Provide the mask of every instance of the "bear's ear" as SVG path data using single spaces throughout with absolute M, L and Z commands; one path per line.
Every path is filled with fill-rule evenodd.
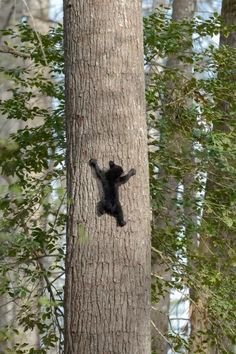
M 110 168 L 113 168 L 115 165 L 114 161 L 109 161 L 109 164 Z

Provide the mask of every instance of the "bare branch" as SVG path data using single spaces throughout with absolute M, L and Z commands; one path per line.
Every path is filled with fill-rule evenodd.
M 176 352 L 173 347 L 171 342 L 170 342 L 166 336 L 164 336 L 164 335 L 158 328 L 152 320 L 151 319 L 151 324 L 158 333 L 168 344 L 174 353 L 176 353 Z
M 29 59 L 31 57 L 29 53 L 24 53 L 16 50 L 16 49 L 9 47 L 5 45 L 0 45 L 0 52 L 2 53 L 15 55 L 13 56 L 17 57 L 21 57 L 25 59 Z

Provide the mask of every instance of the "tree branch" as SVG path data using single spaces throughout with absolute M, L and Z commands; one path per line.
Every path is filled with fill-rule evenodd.
M 5 45 L 0 45 L 0 52 L 3 53 L 7 54 L 11 54 L 17 57 L 21 57 L 25 59 L 27 59 L 31 57 L 32 56 L 28 53 L 26 53 L 20 52 L 13 48 L 9 47 Z

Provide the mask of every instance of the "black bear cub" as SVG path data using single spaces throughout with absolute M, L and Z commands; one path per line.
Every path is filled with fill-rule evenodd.
M 122 208 L 119 199 L 119 186 L 126 183 L 130 178 L 136 174 L 136 170 L 132 169 L 125 175 L 123 175 L 124 172 L 122 167 L 117 165 L 113 161 L 109 161 L 109 170 L 101 170 L 98 164 L 96 159 L 90 159 L 89 163 L 91 167 L 93 167 L 96 173 L 97 178 L 99 179 L 102 185 L 103 196 L 97 207 L 98 211 L 98 215 L 100 216 L 106 213 L 116 218 L 118 225 L 122 227 L 126 224 L 124 218 Z

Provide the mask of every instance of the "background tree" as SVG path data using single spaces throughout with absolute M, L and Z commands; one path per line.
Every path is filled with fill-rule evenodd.
M 185 135 L 178 126 L 179 112 L 176 112 L 176 124 L 171 124 L 160 130 L 160 140 L 165 146 L 165 154 L 171 159 L 170 163 L 160 167 L 158 177 L 162 184 L 161 200 L 162 208 L 157 207 L 157 213 L 154 224 L 154 235 L 152 244 L 160 250 L 159 244 L 161 239 L 162 251 L 168 250 L 167 244 L 177 238 L 180 233 L 183 226 L 183 211 L 178 200 L 179 191 L 179 187 L 184 184 L 185 193 L 189 189 L 194 177 L 194 168 L 189 168 L 184 175 L 169 173 L 169 167 L 173 161 L 173 157 L 177 158 L 174 164 L 179 162 L 179 160 L 187 159 L 186 151 L 191 159 L 191 153 L 192 145 L 190 141 L 186 140 Z M 152 339 L 153 337 L 152 347 L 155 353 L 167 353 L 169 344 L 167 338 L 167 334 L 169 330 L 170 302 L 170 290 L 169 286 L 172 276 L 171 267 L 169 267 L 166 258 L 153 253 L 152 271 L 163 279 L 167 286 L 162 288 L 165 290 L 160 292 L 161 298 L 157 298 L 158 302 L 152 305 L 152 314 L 153 326 Z M 170 53 L 168 57 L 165 61 L 166 70 L 170 72 L 176 71 L 180 71 L 179 81 L 184 88 L 192 76 L 192 65 L 181 61 L 175 53 Z M 172 7 L 172 20 L 177 22 L 193 18 L 196 5 L 196 1 L 190 1 L 182 0 L 180 1 L 174 1 Z M 162 120 L 168 112 L 168 108 L 172 101 L 178 97 L 178 90 L 170 78 L 169 85 L 169 91 L 173 91 L 171 95 L 166 95 L 157 119 Z M 191 34 L 186 33 L 185 44 L 182 51 L 190 52 L 192 45 L 192 38 Z M 188 109 L 192 103 L 188 96 L 181 98 L 181 106 Z M 152 204 L 156 205 L 155 196 Z M 153 71 L 155 73 L 155 64 Z
M 64 1 L 65 49 L 66 117 L 67 125 L 67 169 L 68 213 L 65 300 L 65 353 L 95 353 L 113 352 L 125 354 L 150 353 L 149 294 L 150 256 L 149 224 L 150 220 L 147 155 L 146 123 L 144 105 L 144 84 L 141 6 L 139 0 L 118 1 L 86 1 Z M 96 158 L 102 166 L 107 166 L 109 159 L 123 166 L 125 171 L 132 167 L 137 170 L 137 174 L 121 191 L 121 199 L 128 224 L 122 228 L 117 227 L 114 219 L 107 215 L 98 218 L 95 213 L 96 205 L 99 199 L 96 181 L 93 177 L 88 162 L 92 158 Z
M 15 30 L 9 29 L 1 31 L 2 36 L 15 41 L 14 49 L 6 40 L 6 53 L 11 53 L 18 58 L 25 58 L 27 64 L 20 67 L 18 61 L 12 61 L 12 68 L 1 67 L 1 75 L 6 81 L 10 81 L 8 95 L 0 100 L 0 112 L 8 119 L 29 121 L 29 125 L 10 135 L 7 141 L 1 140 L 0 147 L 0 173 L 9 183 L 8 190 L 2 188 L 0 198 L 0 211 L 1 215 L 0 230 L 1 247 L 0 258 L 0 275 L 1 279 L 0 294 L 5 296 L 6 301 L 2 303 L 2 312 L 7 315 L 7 320 L 1 323 L 0 338 L 3 352 L 26 353 L 53 353 L 54 346 L 60 351 L 61 322 L 59 318 L 62 314 L 61 307 L 61 288 L 57 281 L 60 277 L 63 269 L 62 264 L 63 249 L 59 241 L 65 222 L 62 209 L 63 199 L 63 194 L 60 187 L 64 172 L 60 167 L 64 157 L 64 140 L 62 115 L 63 107 L 63 86 L 60 80 L 54 82 L 52 78 L 62 74 L 62 53 L 61 49 L 62 35 L 61 29 L 51 30 L 46 35 L 40 35 L 26 23 L 20 23 Z M 53 98 L 61 102 L 56 108 L 38 106 L 39 101 L 36 97 L 45 98 L 46 103 Z M 38 119 L 38 126 L 30 126 L 30 122 Z M 38 334 L 36 341 L 34 332 Z M 31 334 L 33 338 L 26 339 Z M 9 308 L 14 310 L 9 312 Z
M 152 62 L 154 57 L 165 58 L 170 55 L 175 55 L 183 63 L 174 71 L 157 63 L 156 70 L 151 79 L 147 95 L 150 111 L 149 124 L 161 132 L 151 143 L 156 149 L 150 153 L 152 177 L 151 190 L 155 211 L 159 217 L 166 210 L 162 195 L 164 182 L 155 171 L 165 168 L 167 176 L 174 177 L 181 182 L 190 171 L 195 176 L 189 193 L 180 190 L 177 200 L 173 200 L 169 214 L 178 203 L 181 212 L 185 211 L 179 223 L 183 228 L 179 235 L 165 227 L 162 234 L 166 233 L 165 242 L 153 244 L 154 250 L 171 269 L 173 276 L 168 285 L 182 292 L 186 300 L 186 311 L 188 307 L 188 301 L 195 306 L 197 317 L 191 317 L 191 324 L 196 324 L 195 328 L 189 326 L 188 313 L 184 314 L 180 320 L 173 321 L 172 331 L 167 338 L 176 352 L 183 350 L 193 353 L 211 353 L 211 349 L 224 353 L 230 353 L 230 346 L 226 346 L 223 338 L 227 337 L 232 346 L 235 337 L 232 332 L 232 327 L 235 322 L 235 315 L 229 310 L 236 306 L 231 294 L 235 288 L 233 260 L 234 247 L 222 237 L 220 230 L 225 233 L 234 230 L 233 219 L 234 192 L 231 183 L 235 180 L 234 158 L 234 126 L 231 119 L 227 119 L 229 131 L 221 133 L 219 126 L 222 122 L 222 101 L 229 103 L 230 112 L 229 117 L 234 114 L 234 101 L 231 94 L 235 92 L 234 83 L 229 78 L 235 63 L 235 51 L 229 48 L 210 46 L 207 49 L 198 45 L 204 41 L 206 35 L 211 36 L 216 33 L 228 34 L 230 29 L 222 24 L 216 14 L 206 21 L 201 20 L 176 23 L 163 13 L 150 15 L 146 22 L 145 37 L 145 45 L 146 60 Z M 188 77 L 183 70 L 185 63 L 193 66 L 195 77 Z M 211 192 L 208 186 L 210 171 L 214 171 L 215 188 Z M 189 38 L 193 38 L 194 45 L 191 51 L 182 51 L 189 42 Z M 172 130 L 185 140 L 185 144 L 181 145 L 181 139 L 172 140 Z M 156 273 L 158 291 L 163 289 L 163 279 L 159 279 Z M 192 289 L 197 297 L 188 297 L 188 289 Z M 198 237 L 195 242 L 195 248 L 191 241 L 191 237 L 194 233 Z M 153 110 L 160 111 L 162 119 L 153 115 Z M 221 254 L 227 255 L 223 262 L 218 262 Z M 187 336 L 191 329 L 195 329 L 189 341 Z M 192 215 L 198 216 L 197 223 L 192 222 Z M 193 148 L 180 150 L 179 145 Z M 206 188 L 206 194 L 203 205 L 203 192 Z M 186 209 L 194 212 L 191 214 L 186 213 Z M 173 141 L 172 151 L 168 148 Z M 206 172 L 209 173 L 206 186 Z M 162 235 L 157 233 L 156 240 Z M 203 217 L 200 215 L 204 207 Z M 184 300 L 179 305 L 183 307 Z M 164 99 L 170 97 L 169 102 Z M 228 184 L 223 183 L 224 178 Z M 171 79 L 173 84 L 169 85 Z
M 235 246 L 235 227 L 232 221 L 235 217 L 232 206 L 235 202 L 234 190 L 235 168 L 235 163 L 230 151 L 234 149 L 235 127 L 235 108 L 231 101 L 231 92 L 235 92 L 235 81 L 231 71 L 234 66 L 231 61 L 235 54 L 235 50 L 223 46 L 228 45 L 235 49 L 236 43 L 235 28 L 236 20 L 235 3 L 231 1 L 222 1 L 222 14 L 224 23 L 228 26 L 228 30 L 220 34 L 220 56 L 227 50 L 227 59 L 220 62 L 214 81 L 218 82 L 219 87 L 225 87 L 220 97 L 217 92 L 214 93 L 215 111 L 215 117 L 212 121 L 212 135 L 214 142 L 208 151 L 212 161 L 207 168 L 207 176 L 205 206 L 203 213 L 202 236 L 200 235 L 199 250 L 207 263 L 209 273 L 215 274 L 216 279 L 219 278 L 221 284 L 216 280 L 208 288 L 208 292 L 202 292 L 197 286 L 192 307 L 196 307 L 191 316 L 192 334 L 192 351 L 197 352 L 201 349 L 210 354 L 215 354 L 220 352 L 233 353 L 233 343 L 235 339 L 231 328 L 235 322 L 235 316 L 231 316 L 229 309 L 236 304 L 231 297 L 231 293 L 234 282 L 234 273 L 231 254 Z M 225 323 L 223 324 L 217 312 L 221 312 L 220 302 L 224 304 L 229 326 Z M 203 262 L 197 261 L 199 267 L 203 268 Z M 218 309 L 215 308 L 215 303 L 218 303 Z M 214 212 L 210 211 L 213 206 Z
M 236 23 L 236 5 L 234 1 L 232 0 L 222 0 L 222 5 L 221 14 L 223 18 L 225 24 L 230 25 L 235 25 Z M 220 44 L 223 45 L 228 45 L 231 47 L 235 48 L 236 46 L 236 31 L 229 31 L 231 32 L 227 35 L 222 34 L 220 37 Z
M 46 33 L 49 28 L 49 5 L 48 0 L 38 1 L 26 1 L 28 2 L 18 1 L 2 1 L 0 5 L 0 29 L 6 31 L 10 28 L 17 31 L 17 25 L 23 21 L 31 23 L 35 30 Z M 0 38 L 1 64 L 5 69 L 12 70 L 18 65 L 20 67 L 27 67 L 32 69 L 32 76 L 34 64 L 20 56 L 16 57 L 9 53 L 7 55 L 6 50 L 15 46 L 19 45 L 20 37 L 7 36 L 1 31 Z M 6 294 L 1 294 L 0 299 L 0 331 L 5 333 L 7 326 L 11 327 L 11 323 L 15 322 L 20 306 L 18 301 Z M 23 128 L 26 124 L 24 117 L 15 120 L 15 116 L 11 119 L 1 112 L 0 115 L 0 124 L 1 148 L 13 145 L 9 134 Z M 6 80 L 6 77 L 3 73 L 0 77 L 0 88 L 1 98 L 5 100 L 11 97 L 11 90 L 17 86 L 14 80 Z M 0 190 L 1 197 L 10 193 L 11 186 L 16 182 L 17 178 L 13 176 L 0 175 L 0 181 L 1 183 Z M 51 98 L 41 95 L 34 87 L 35 97 L 30 97 L 30 102 L 31 106 L 38 105 L 42 107 L 46 107 L 51 105 Z M 32 330 L 27 332 L 27 336 L 29 335 L 30 340 L 28 340 L 29 348 L 33 345 L 40 348 L 40 337 L 38 329 L 36 327 Z M 6 343 L 4 335 L 0 345 L 2 350 L 12 344 L 19 341 L 19 336 L 15 332 L 11 332 Z M 34 127 L 42 124 L 43 116 L 38 116 L 27 122 L 27 126 Z M 38 220 L 38 226 L 47 225 L 46 216 L 42 217 L 43 212 L 37 211 L 37 217 L 35 213 L 34 218 Z M 22 341 L 26 341 L 23 335 L 23 329 L 18 324 L 18 328 Z M 11 279 L 11 286 L 15 287 L 14 282 L 15 274 L 8 275 Z M 35 299 L 35 310 L 37 310 L 37 304 L 36 289 L 34 289 Z M 40 283 L 39 288 L 44 287 L 44 280 Z M 7 42 L 10 46 L 5 46 Z M 22 283 L 25 281 L 22 278 Z

